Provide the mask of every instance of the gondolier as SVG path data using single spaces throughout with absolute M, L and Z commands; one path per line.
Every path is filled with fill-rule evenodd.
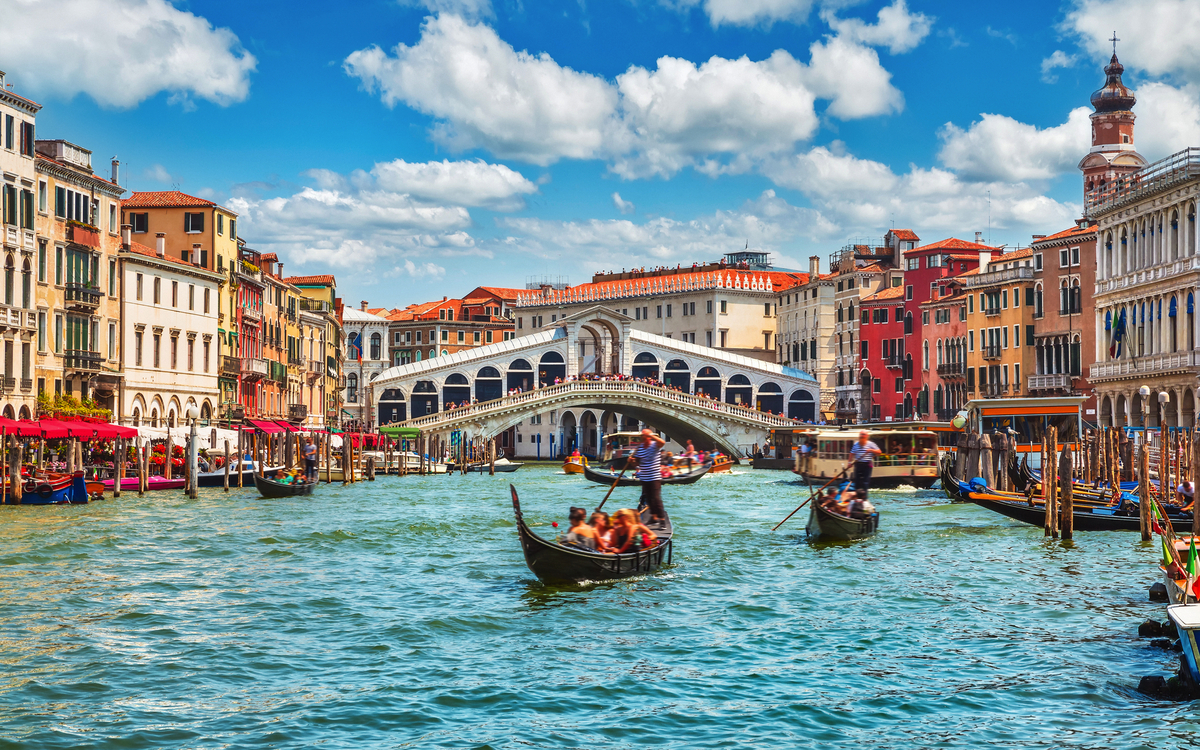
M 648 429 L 642 429 L 642 442 L 633 453 L 637 467 L 637 477 L 642 483 L 641 503 L 649 507 L 652 523 L 661 522 L 665 517 L 661 496 L 661 487 L 662 481 L 660 451 L 666 442 Z
M 853 482 L 855 490 L 869 490 L 873 467 L 874 457 L 883 453 L 876 444 L 869 440 L 869 433 L 865 430 L 859 432 L 859 439 L 850 448 L 850 460 L 846 466 L 853 465 Z

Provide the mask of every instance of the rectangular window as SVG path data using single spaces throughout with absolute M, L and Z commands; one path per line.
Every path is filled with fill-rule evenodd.
M 909 301 L 913 300 L 914 294 L 914 288 L 911 284 L 906 287 L 906 293 L 905 300 Z
M 441 341 L 445 343 L 449 342 L 449 330 L 441 330 Z
M 869 357 L 869 350 L 868 341 L 860 340 L 860 358 L 865 362 Z
M 203 295 L 203 311 L 205 314 L 209 314 L 210 304 L 210 290 L 205 287 Z
M 706 313 L 710 315 L 713 311 L 713 300 L 706 300 Z
M 202 233 L 204 230 L 204 213 L 184 213 L 184 229 L 185 233 Z
M 1042 255 L 1040 253 L 1034 255 L 1034 269 L 1038 271 L 1042 271 L 1043 267 Z
M 974 352 L 975 349 L 974 344 L 974 331 L 969 329 L 968 334 L 968 352 Z
M 148 233 L 148 222 L 149 212 L 141 212 L 139 213 L 132 213 L 128 214 L 129 221 L 132 233 Z
M 770 317 L 771 313 L 771 303 L 764 303 L 764 316 Z
M 1002 348 L 1007 349 L 1009 341 L 1008 332 L 1008 327 L 1001 328 L 1002 340 Z
M 723 315 L 727 313 L 727 300 L 720 300 L 720 311 Z
M 486 332 L 485 339 L 487 344 L 493 343 L 493 330 L 487 330 Z
M 203 351 L 203 370 L 205 373 L 209 372 L 210 342 L 206 340 L 202 343 Z M 232 229 L 232 220 L 231 222 L 231 231 Z
M 178 281 L 171 281 L 171 303 L 172 307 L 178 307 Z
M 920 258 L 906 258 L 906 270 L 918 270 L 920 267 Z
M 1080 249 L 1078 246 L 1070 248 L 1071 260 L 1071 265 L 1076 266 L 1080 265 Z
M 1025 337 L 1026 345 L 1032 346 L 1034 343 L 1034 325 L 1026 325 Z
M 117 217 L 117 209 L 116 204 L 110 202 L 109 211 L 109 229 L 110 233 L 117 233 L 119 229 Z
M 62 315 L 56 313 L 55 318 L 54 352 L 61 354 L 63 349 L 64 325 L 64 321 Z
M 189 284 L 189 295 L 188 304 L 189 310 L 195 310 L 195 288 L 194 284 Z
M 668 318 L 672 317 L 672 305 L 667 303 L 666 308 L 666 317 Z
M 108 328 L 108 360 L 116 359 L 116 324 L 110 321 Z
M 1008 289 L 1001 290 L 1001 305 L 1002 309 L 1008 309 Z
M 705 332 L 706 336 L 706 346 L 711 348 L 713 344 L 713 338 L 711 330 Z
M 37 333 L 38 339 L 38 348 L 39 352 L 45 352 L 46 350 L 47 341 L 46 320 L 47 320 L 45 312 L 39 311 L 37 317 L 37 325 L 38 329 Z
M 152 350 L 153 367 L 157 369 L 160 368 L 161 360 L 161 334 L 155 333 L 152 338 L 152 342 L 153 352 Z
M 20 134 L 21 138 L 20 149 L 21 154 L 28 157 L 34 157 L 35 141 L 35 128 L 34 123 L 28 122 L 22 122 L 20 126 Z
M 55 284 L 60 286 L 63 282 L 64 264 L 64 252 L 62 247 L 56 246 L 55 265 Z
M 970 295 L 967 298 L 967 304 L 968 312 L 973 313 L 974 311 L 974 304 L 973 306 L 974 297 Z
M 216 217 L 217 221 L 217 234 L 223 236 L 224 230 L 224 215 L 219 214 L 218 213 Z
M 229 236 L 236 240 L 237 236 L 236 229 L 236 219 L 231 218 L 229 221 Z
M 44 284 L 46 280 L 47 248 L 47 241 L 39 239 L 38 244 L 38 281 Z
M 641 307 L 635 308 L 635 320 L 641 320 L 641 308 L 639 308 Z
M 1020 325 L 1013 325 L 1013 347 L 1021 347 L 1020 338 Z
M 663 305 L 656 305 L 656 318 L 662 319 L 663 315 Z
M 187 367 L 188 371 L 194 371 L 194 346 L 195 342 L 193 338 L 189 337 L 187 343 Z
M 1060 268 L 1065 268 L 1069 266 L 1069 254 L 1068 249 L 1064 248 L 1059 251 L 1060 259 Z
M 170 343 L 171 347 L 170 352 L 170 366 L 172 370 L 177 369 L 178 341 L 178 335 L 172 335 Z
M 4 133 L 4 146 L 6 149 L 13 150 L 14 146 L 14 130 L 15 118 L 11 115 L 5 115 L 4 122 L 5 122 Z
M 41 180 L 38 184 L 38 212 L 45 214 L 48 209 L 48 186 L 46 180 Z

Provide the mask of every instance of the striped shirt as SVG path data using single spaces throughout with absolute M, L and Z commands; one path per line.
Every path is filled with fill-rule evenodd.
M 874 455 L 873 450 L 878 450 L 878 446 L 869 440 L 864 446 L 855 440 L 850 451 L 855 462 L 865 462 L 873 465 Z
M 637 478 L 643 482 L 656 481 L 661 481 L 661 467 L 660 446 L 653 441 L 648 445 L 639 445 L 634 454 L 637 460 Z

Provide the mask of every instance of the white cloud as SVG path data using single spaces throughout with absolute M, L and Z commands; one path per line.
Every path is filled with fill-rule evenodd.
M 478 161 L 413 163 L 398 160 L 378 164 L 370 171 L 358 170 L 346 176 L 329 170 L 312 170 L 306 174 L 316 183 L 289 196 L 262 199 L 245 196 L 234 198 L 228 205 L 240 214 L 259 249 L 270 248 L 294 261 L 356 270 L 371 276 L 379 262 L 401 256 L 472 254 L 486 254 L 467 231 L 473 224 L 468 207 L 479 207 L 495 210 L 515 210 L 524 206 L 523 196 L 537 191 L 535 185 L 508 167 Z M 433 276 L 431 267 L 414 262 L 413 270 L 396 260 L 409 276 Z
M 345 70 L 392 107 L 400 101 L 435 118 L 433 139 L 456 150 L 483 148 L 498 156 L 546 165 L 563 158 L 608 160 L 623 177 L 670 175 L 690 164 L 710 174 L 749 169 L 754 159 L 792 150 L 797 142 L 809 139 L 817 129 L 816 98 L 829 99 L 828 114 L 845 120 L 901 110 L 904 101 L 872 48 L 837 36 L 812 44 L 807 66 L 780 49 L 763 61 L 714 57 L 699 65 L 679 58 L 661 57 L 653 70 L 634 65 L 613 81 L 559 66 L 549 55 L 515 51 L 488 26 L 445 15 L 427 19 L 418 44 L 397 46 L 391 55 L 376 47 L 353 52 L 344 63 Z
M 194 97 L 224 106 L 244 100 L 249 95 L 249 76 L 256 66 L 255 57 L 244 50 L 235 34 L 227 28 L 215 28 L 207 19 L 176 8 L 164 0 L 6 0 L 0 31 L 0 64 L 21 89 L 28 92 L 42 92 L 69 98 L 83 92 L 104 106 L 127 108 L 164 91 L 186 104 Z
M 399 0 L 400 5 L 411 7 L 421 7 L 432 13 L 445 13 L 459 15 L 470 18 L 491 17 L 495 14 L 490 0 Z
M 838 35 L 849 41 L 875 46 L 887 47 L 892 54 L 904 53 L 916 48 L 930 32 L 934 19 L 922 13 L 910 13 L 905 0 L 896 0 L 891 5 L 883 7 L 878 13 L 876 24 L 869 24 L 858 18 L 839 19 L 833 11 L 822 12 L 822 17 Z
M 769 25 L 777 21 L 789 21 L 800 23 L 807 19 L 813 6 L 813 0 L 687 0 L 679 4 L 686 6 L 702 5 L 713 26 L 719 26 L 723 24 L 750 26 L 762 24 Z
M 1069 68 L 1074 66 L 1076 62 L 1076 56 L 1069 55 L 1061 50 L 1056 50 L 1052 55 L 1042 60 L 1041 65 L 1042 80 L 1047 83 L 1056 83 L 1058 78 L 1054 71 L 1060 68 Z
M 422 264 L 417 264 L 407 258 L 403 263 L 397 266 L 392 269 L 391 275 L 399 275 L 403 274 L 416 279 L 422 278 L 437 279 L 444 277 L 446 268 L 431 262 L 427 262 Z
M 798 190 L 808 197 L 823 219 L 846 236 L 877 233 L 892 220 L 935 239 L 949 234 L 961 234 L 984 229 L 990 207 L 993 227 L 1016 238 L 1033 231 L 1045 232 L 1047 228 L 1067 226 L 1078 213 L 1080 206 L 1055 202 L 1024 182 L 967 182 L 948 170 L 910 167 L 908 174 L 898 175 L 885 164 L 820 147 L 785 161 L 770 162 L 762 171 L 778 185 Z
M 938 159 L 970 180 L 997 180 L 1014 182 L 1032 180 L 1048 180 L 1074 169 L 1090 145 L 1090 108 L 1079 107 L 1073 110 L 1064 124 L 1050 128 L 1040 129 L 1007 116 L 995 114 L 982 114 L 981 119 L 964 130 L 949 122 L 938 132 L 943 144 Z
M 618 192 L 613 192 L 611 197 L 614 207 L 622 214 L 634 213 L 635 207 L 632 202 L 624 200 Z
M 181 181 L 169 172 L 162 164 L 155 164 L 143 171 L 143 177 L 150 180 L 166 185 L 175 184 Z
M 1185 148 L 1200 146 L 1200 103 L 1196 85 L 1178 88 L 1163 83 L 1155 82 L 1140 85 L 1135 92 L 1138 101 L 1134 108 L 1137 115 L 1135 131 L 1135 145 L 1138 151 L 1153 162 Z
M 485 148 L 499 156 L 545 165 L 563 157 L 584 159 L 596 157 L 603 148 L 606 130 L 612 128 L 618 94 L 606 80 L 560 66 L 548 56 L 516 51 L 486 25 L 470 23 L 455 15 L 443 15 L 425 20 L 420 41 L 415 46 L 397 45 L 392 56 L 375 46 L 348 55 L 343 66 L 349 74 L 360 79 L 369 90 L 378 90 L 387 106 L 402 102 L 439 120 L 434 136 L 437 141 L 454 149 Z
M 1123 64 L 1135 67 L 1153 76 L 1171 75 L 1193 81 L 1200 78 L 1200 45 L 1196 45 L 1196 30 L 1200 25 L 1200 4 L 1192 0 L 1142 0 L 1132 3 L 1121 0 L 1077 0 L 1065 18 L 1064 27 L 1075 34 L 1094 59 L 1106 61 L 1112 52 L 1112 44 L 1109 40 L 1115 29 L 1119 30 L 1118 54 Z

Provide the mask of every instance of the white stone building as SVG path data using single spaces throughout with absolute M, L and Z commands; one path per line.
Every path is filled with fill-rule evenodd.
M 371 382 L 380 373 L 390 366 L 388 355 L 388 318 L 368 312 L 365 300 L 360 309 L 344 308 L 342 315 L 345 353 L 343 401 L 344 419 L 362 424 L 372 422 L 375 404 L 379 402 L 382 394 L 374 392 Z M 390 416 L 381 414 L 381 420 Z

